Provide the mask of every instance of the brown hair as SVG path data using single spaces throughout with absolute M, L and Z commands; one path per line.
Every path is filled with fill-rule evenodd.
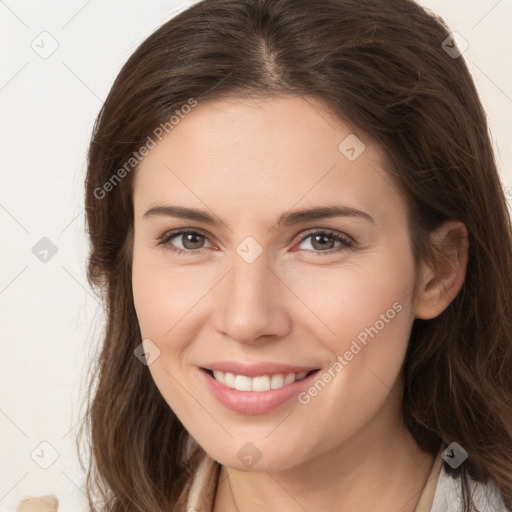
M 204 0 L 190 7 L 160 27 L 138 47 L 119 73 L 97 119 L 88 154 L 85 205 L 91 247 L 88 269 L 88 281 L 101 292 L 108 317 L 98 364 L 91 370 L 86 423 L 92 454 L 88 469 L 87 490 L 91 506 L 96 495 L 102 499 L 102 510 L 113 512 L 174 510 L 196 469 L 202 448 L 187 443 L 191 438 L 157 389 L 148 370 L 132 353 L 142 341 L 131 290 L 131 261 L 133 238 L 132 182 L 136 163 L 129 159 L 192 97 L 197 101 L 252 95 L 297 94 L 320 98 L 333 112 L 379 143 L 388 158 L 388 169 L 405 194 L 410 214 L 410 234 L 416 263 L 435 260 L 429 233 L 447 219 L 463 221 L 469 234 L 469 259 L 465 283 L 453 302 L 435 319 L 414 321 L 404 367 L 403 413 L 407 426 L 421 447 L 435 454 L 442 443 L 458 442 L 470 456 L 457 470 L 446 469 L 463 479 L 465 510 L 469 512 L 468 478 L 496 482 L 507 507 L 512 508 L 512 253 L 511 223 L 494 158 L 485 114 L 464 59 L 448 54 L 441 44 L 451 35 L 443 20 L 409 0 Z

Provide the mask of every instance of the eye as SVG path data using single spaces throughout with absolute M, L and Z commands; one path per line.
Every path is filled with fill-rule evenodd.
M 312 252 L 318 255 L 323 254 L 330 254 L 343 251 L 349 248 L 353 247 L 354 243 L 350 238 L 335 231 L 318 230 L 316 231 L 307 233 L 300 238 L 300 244 L 311 238 L 310 245 L 313 250 Z M 333 250 L 330 250 L 334 248 L 333 243 L 339 242 L 338 247 Z
M 165 233 L 159 240 L 157 245 L 165 246 L 169 250 L 174 253 L 188 255 L 195 253 L 200 255 L 205 249 L 204 245 L 205 240 L 211 246 L 207 236 L 199 231 L 191 230 L 178 230 Z M 299 245 L 305 242 L 306 240 L 311 239 L 310 245 L 313 250 L 302 249 L 317 255 L 337 253 L 354 246 L 352 239 L 338 232 L 326 230 L 317 230 L 303 235 L 299 240 Z M 181 247 L 175 245 L 174 239 L 181 240 Z M 339 245 L 336 247 L 333 246 L 337 241 Z
M 165 245 L 172 252 L 180 254 L 201 253 L 203 248 L 201 245 L 205 240 L 209 242 L 206 236 L 200 232 L 191 230 L 180 230 L 164 234 L 159 240 L 158 245 Z M 173 246 L 175 245 L 170 241 L 176 238 L 181 241 L 182 248 Z

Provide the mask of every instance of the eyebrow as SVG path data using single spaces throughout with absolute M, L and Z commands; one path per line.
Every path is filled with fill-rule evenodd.
M 334 204 L 336 205 L 330 205 L 286 212 L 281 215 L 277 221 L 276 226 L 289 226 L 311 221 L 336 217 L 356 217 L 370 222 L 376 224 L 375 220 L 367 213 L 361 210 L 347 206 Z M 158 205 L 151 208 L 144 213 L 143 218 L 148 218 L 154 216 L 167 216 L 191 220 L 204 223 L 213 226 L 219 226 L 223 223 L 221 219 L 213 216 L 203 210 L 178 206 L 165 205 L 165 206 Z

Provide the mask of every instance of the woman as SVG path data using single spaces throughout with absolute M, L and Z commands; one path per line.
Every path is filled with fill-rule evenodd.
M 104 296 L 108 320 L 98 366 L 91 376 L 88 423 L 92 453 L 87 491 L 94 510 L 129 511 L 384 510 L 388 511 L 501 510 L 512 507 L 512 241 L 509 217 L 492 150 L 485 115 L 467 67 L 445 22 L 408 0 L 205 0 L 180 13 L 144 41 L 121 70 L 99 115 L 90 146 L 85 199 L 91 250 L 87 277 Z

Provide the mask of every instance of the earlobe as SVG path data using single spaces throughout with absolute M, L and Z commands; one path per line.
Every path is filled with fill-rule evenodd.
M 421 268 L 421 280 L 417 293 L 415 318 L 426 319 L 435 318 L 444 311 L 458 294 L 465 280 L 468 258 L 469 241 L 466 227 L 461 221 L 446 221 L 431 234 L 431 242 L 434 248 L 435 267 L 434 268 L 427 262 L 423 262 Z

